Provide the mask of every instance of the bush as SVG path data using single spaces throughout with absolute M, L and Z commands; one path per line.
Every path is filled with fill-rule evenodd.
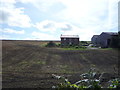
M 79 46 L 75 46 L 76 49 L 80 47 Z
M 49 41 L 51 42 L 47 43 L 46 47 L 56 47 L 56 45 L 53 41 Z
M 59 47 L 62 45 L 60 44 L 56 45 Z
M 88 44 L 87 41 L 82 41 L 79 43 Z

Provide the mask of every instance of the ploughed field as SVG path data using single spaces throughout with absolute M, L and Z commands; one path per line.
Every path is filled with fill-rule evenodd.
M 58 80 L 53 78 L 52 75 L 52 74 L 61 75 L 66 77 L 72 82 L 78 81 L 79 79 L 79 75 L 82 73 L 87 72 L 90 68 L 90 67 L 94 66 L 98 71 L 103 72 L 113 73 L 115 72 L 114 67 L 117 68 L 118 66 L 118 51 L 112 49 L 108 50 L 107 49 L 103 50 L 104 49 L 89 50 L 91 49 L 85 50 L 63 50 L 59 48 L 50 48 L 44 47 L 42 46 L 48 42 L 38 41 L 2 41 L 2 87 L 5 88 L 50 88 L 54 85 L 58 84 L 59 82 Z

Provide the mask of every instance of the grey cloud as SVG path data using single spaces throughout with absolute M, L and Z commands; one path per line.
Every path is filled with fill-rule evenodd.
M 62 27 L 61 30 L 66 31 L 72 30 L 72 26 L 68 24 L 64 25 L 67 27 Z
M 10 13 L 9 13 L 5 11 L 0 10 L 1 14 L 0 12 L 0 22 L 5 23 L 7 22 L 10 16 Z
M 53 23 L 49 23 L 45 25 L 42 27 L 47 29 L 48 28 L 54 27 L 54 24 Z

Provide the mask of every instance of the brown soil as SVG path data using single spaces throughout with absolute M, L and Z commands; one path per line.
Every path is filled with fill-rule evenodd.
M 48 42 L 32 41 L 2 41 L 2 80 L 3 78 L 2 87 L 5 88 L 50 88 L 54 85 L 57 85 L 60 81 L 57 80 L 52 77 L 52 74 L 62 75 L 66 77 L 73 83 L 78 80 L 79 80 L 79 75 L 82 73 L 87 72 L 90 68 L 90 67 L 94 66 L 98 71 L 102 72 L 113 73 L 115 72 L 114 67 L 117 68 L 118 66 L 118 51 L 116 50 L 110 49 L 112 50 L 99 50 L 101 49 L 93 50 L 63 50 L 55 48 L 50 48 L 42 47 L 41 45 Z

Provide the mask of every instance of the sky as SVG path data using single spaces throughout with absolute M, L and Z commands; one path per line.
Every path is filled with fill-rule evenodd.
M 118 3 L 120 0 L 0 0 L 0 39 L 22 40 L 60 40 L 61 33 L 63 35 L 79 35 L 81 41 L 90 41 L 93 35 L 98 35 L 102 33 L 103 32 L 118 32 Z

